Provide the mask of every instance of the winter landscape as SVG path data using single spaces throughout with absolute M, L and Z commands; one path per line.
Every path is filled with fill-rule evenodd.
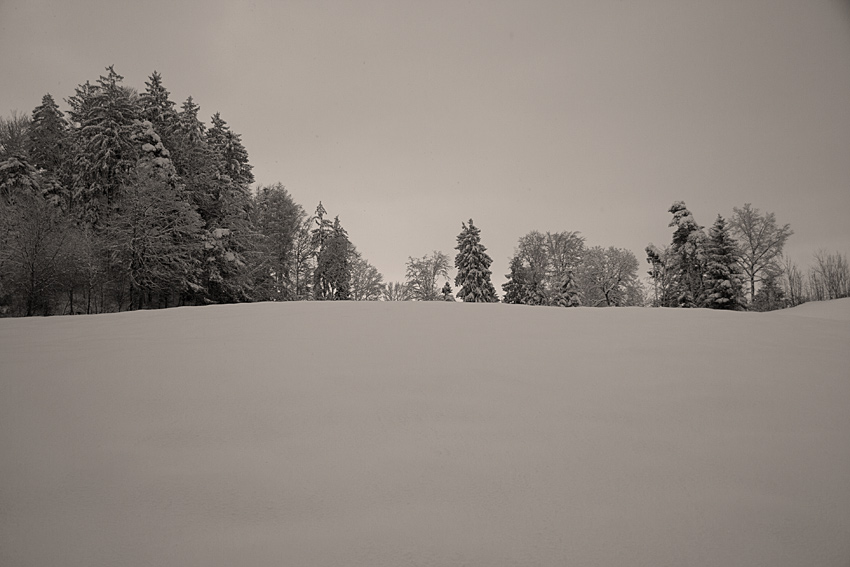
M 437 302 L 297 302 L 199 307 L 86 316 L 0 320 L 0 562 L 21 567 L 51 565 L 204 566 L 256 565 L 355 566 L 639 565 L 644 566 L 846 566 L 850 555 L 850 379 L 850 298 L 763 313 L 684 309 L 604 309 Z
M 433 566 L 850 567 L 850 111 L 850 3 L 835 0 L 575 1 L 522 0 L 394 1 L 151 0 L 142 2 L 0 0 L 0 54 L 0 113 L 0 567 Z

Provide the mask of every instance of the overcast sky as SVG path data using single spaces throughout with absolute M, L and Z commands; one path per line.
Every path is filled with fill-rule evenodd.
M 403 279 L 406 258 L 440 250 L 452 256 L 462 221 L 473 217 L 493 260 L 494 284 L 501 286 L 518 237 L 530 231 L 581 231 L 589 244 L 630 248 L 645 265 L 645 245 L 670 243 L 668 207 L 682 199 L 704 226 L 748 202 L 794 228 L 787 250 L 803 265 L 818 247 L 850 254 L 850 6 L 836 0 L 606 0 L 534 2 L 204 1 L 0 0 L 0 113 L 30 112 L 49 91 L 63 107 L 77 84 L 97 79 L 111 63 L 129 85 L 141 90 L 151 71 L 159 70 L 176 103 L 193 96 L 206 120 L 217 111 L 244 140 L 258 184 L 281 182 L 309 213 L 321 199 L 330 215 L 339 215 L 357 249 L 391 281 Z

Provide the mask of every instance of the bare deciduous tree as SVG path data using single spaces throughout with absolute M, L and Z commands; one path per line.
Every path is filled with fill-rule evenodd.
M 740 265 L 749 282 L 750 300 L 754 299 L 756 291 L 756 284 L 761 282 L 768 274 L 775 275 L 780 271 L 778 260 L 782 253 L 785 242 L 793 233 L 788 223 L 781 227 L 777 225 L 774 213 L 763 214 L 748 203 L 741 208 L 733 208 L 734 213 L 730 224 L 733 234 L 738 241 L 741 249 Z
M 383 291 L 383 301 L 406 301 L 411 299 L 408 287 L 407 285 L 401 282 L 389 282 L 385 287 Z
M 579 272 L 579 284 L 583 298 L 583 304 L 587 306 L 613 306 L 636 305 L 641 304 L 642 296 L 637 278 L 638 260 L 631 251 L 613 247 L 605 248 L 594 246 L 586 251 L 582 265 Z
M 374 266 L 364 259 L 360 253 L 355 250 L 351 265 L 351 299 L 357 301 L 378 301 L 382 296 L 385 285 L 383 281 L 383 277 Z
M 850 269 L 846 257 L 838 253 L 828 253 L 822 249 L 814 254 L 815 265 L 809 271 L 809 284 L 810 292 L 815 300 L 825 300 L 836 299 L 850 296 Z
M 440 299 L 440 295 L 437 282 L 438 277 L 449 279 L 448 271 L 451 266 L 448 255 L 435 250 L 431 255 L 420 258 L 410 257 L 407 264 L 406 283 L 412 300 L 431 301 Z
M 781 263 L 783 275 L 783 287 L 789 307 L 793 307 L 801 304 L 805 302 L 804 289 L 804 281 L 803 274 L 796 264 L 793 262 L 789 256 L 786 255 L 781 258 Z

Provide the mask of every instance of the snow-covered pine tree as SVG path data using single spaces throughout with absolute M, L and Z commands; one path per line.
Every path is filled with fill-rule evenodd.
M 46 176 L 54 178 L 58 183 L 62 171 L 68 145 L 68 125 L 52 96 L 48 93 L 42 99 L 42 103 L 33 110 L 31 123 L 28 132 L 26 144 L 27 151 L 32 165 L 44 172 Z
M 443 287 L 441 291 L 442 296 L 445 301 L 454 302 L 456 301 L 455 297 L 454 297 L 452 288 L 448 280 Z
M 115 72 L 113 66 L 109 66 L 107 75 L 99 78 L 95 87 L 88 84 L 78 87 L 76 96 L 69 99 L 72 120 L 79 126 L 74 131 L 75 142 L 74 147 L 75 198 L 80 197 L 91 221 L 97 221 L 99 214 L 99 200 L 103 199 L 108 206 L 132 171 L 138 156 L 135 144 L 131 137 L 134 120 L 139 118 L 140 110 L 136 100 L 131 97 L 131 90 L 122 85 L 123 77 Z
M 552 304 L 559 307 L 576 307 L 581 305 L 581 300 L 572 270 L 567 272 L 563 282 L 554 297 Z
M 224 120 L 220 117 L 220 113 L 215 113 L 211 119 L 212 125 L 208 131 L 206 137 L 208 145 L 218 158 L 222 174 L 227 176 L 240 188 L 247 191 L 249 186 L 254 180 L 251 166 L 248 162 L 248 153 L 241 141 L 241 136 L 233 132 Z
M 325 241 L 321 249 L 318 253 L 316 267 L 314 271 L 314 297 L 318 300 L 347 300 L 351 298 L 351 262 L 353 254 L 353 248 L 348 238 L 347 233 L 336 216 L 330 235 Z
M 705 288 L 705 299 L 703 305 L 710 308 L 732 310 L 740 310 L 744 308 L 743 284 L 745 279 L 738 265 L 737 244 L 730 234 L 728 226 L 722 216 L 719 215 L 711 228 L 706 246 L 706 257 L 707 261 L 704 284 Z
M 503 299 L 504 303 L 513 304 L 525 304 L 527 297 L 527 271 L 523 264 L 522 260 L 517 254 L 511 259 L 510 266 L 510 273 L 505 276 L 509 279 L 502 286 L 504 293 Z
M 257 282 L 255 288 L 261 291 L 261 297 L 267 300 L 291 300 L 299 298 L 297 289 L 299 281 L 296 242 L 307 215 L 282 184 L 278 183 L 273 185 L 259 187 L 253 199 L 252 220 L 257 233 L 258 263 L 252 271 Z
M 785 307 L 785 295 L 783 290 L 778 284 L 776 275 L 772 272 L 768 272 L 764 278 L 761 286 L 756 293 L 752 303 L 753 310 L 758 311 L 769 311 L 781 309 Z
M 178 116 L 175 103 L 170 100 L 170 93 L 163 85 L 161 75 L 155 70 L 146 82 L 146 90 L 140 96 L 140 101 L 142 118 L 151 122 L 161 136 L 166 136 L 178 121 Z
M 687 208 L 683 201 L 675 201 L 668 211 L 674 216 L 668 226 L 676 228 L 670 248 L 671 258 L 676 276 L 674 284 L 677 294 L 677 306 L 682 307 L 696 307 L 702 304 L 704 299 L 704 289 L 703 278 L 705 263 L 705 235 L 702 227 L 697 224 L 692 214 Z
M 457 239 L 458 244 L 455 249 L 459 251 L 455 259 L 455 266 L 458 271 L 455 281 L 455 285 L 461 288 L 457 294 L 458 298 L 465 302 L 498 302 L 498 298 L 494 287 L 491 281 L 491 272 L 489 268 L 492 262 L 491 258 L 486 253 L 486 249 L 480 242 L 480 229 L 474 226 L 471 218 L 468 225 L 462 222 L 462 230 Z
M 173 153 L 180 144 L 179 139 L 181 135 L 178 127 L 179 119 L 175 103 L 169 99 L 170 94 L 162 83 L 162 76 L 155 70 L 146 83 L 146 90 L 140 96 L 140 102 L 142 119 L 149 121 L 160 138 L 163 144 L 168 151 Z

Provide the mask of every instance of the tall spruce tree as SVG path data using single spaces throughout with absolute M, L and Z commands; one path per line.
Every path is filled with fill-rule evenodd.
M 296 240 L 306 217 L 303 208 L 296 203 L 282 184 L 278 183 L 273 185 L 260 187 L 255 196 L 252 210 L 253 222 L 258 232 L 258 247 L 261 252 L 261 263 L 255 271 L 255 277 L 258 281 L 258 289 L 262 290 L 262 298 L 273 300 L 292 300 L 297 298 L 298 275 Z
M 552 304 L 559 307 L 577 307 L 581 305 L 580 294 L 572 271 L 568 271 L 563 281 L 553 299 Z
M 117 195 L 120 188 L 132 171 L 137 158 L 136 147 L 131 137 L 133 122 L 140 117 L 140 110 L 135 100 L 131 99 L 130 90 L 122 86 L 123 77 L 115 72 L 113 66 L 109 66 L 107 75 L 101 76 L 94 87 L 87 84 L 78 88 L 76 96 L 68 100 L 72 107 L 71 115 L 78 127 L 74 132 L 76 140 L 74 162 L 76 193 L 75 198 L 80 197 L 92 220 L 96 222 L 101 213 L 102 204 L 108 206 Z
M 48 175 L 55 177 L 58 183 L 66 156 L 68 141 L 68 125 L 52 96 L 48 93 L 42 97 L 42 103 L 33 110 L 31 123 L 28 133 L 26 146 L 31 163 L 37 168 L 44 171 Z
M 154 70 L 146 84 L 146 89 L 140 96 L 141 118 L 150 122 L 167 150 L 172 154 L 179 145 L 180 132 L 178 128 L 179 118 L 175 103 L 170 100 L 170 92 L 163 86 L 161 74 Z
M 503 303 L 514 304 L 526 304 L 528 292 L 527 270 L 523 265 L 522 259 L 517 254 L 510 260 L 510 273 L 505 276 L 509 279 L 502 286 L 504 294 L 503 299 Z
M 351 298 L 351 264 L 354 251 L 347 234 L 336 216 L 330 234 L 325 240 L 323 245 L 318 254 L 314 276 L 314 297 L 318 300 L 347 300 Z
M 241 141 L 241 136 L 233 132 L 227 124 L 221 117 L 219 113 L 215 113 L 211 119 L 212 125 L 206 135 L 207 142 L 218 158 L 221 173 L 228 176 L 238 187 L 246 191 L 248 187 L 254 180 L 252 167 L 248 162 L 248 154 Z
M 683 201 L 675 201 L 668 211 L 674 216 L 668 226 L 675 227 L 670 252 L 676 276 L 675 285 L 677 307 L 698 307 L 704 302 L 704 289 L 703 276 L 705 268 L 705 235 L 702 227 L 697 224 L 692 214 L 687 208 Z
M 740 310 L 744 308 L 743 287 L 743 276 L 738 265 L 738 253 L 736 241 L 730 236 L 728 226 L 722 216 L 719 215 L 710 230 L 706 248 L 705 297 L 704 306 L 715 309 Z
M 455 266 L 458 271 L 455 280 L 455 285 L 461 288 L 456 296 L 464 302 L 498 302 L 498 298 L 494 287 L 491 281 L 491 272 L 489 268 L 492 262 L 491 258 L 486 253 L 486 248 L 480 243 L 480 229 L 474 226 L 472 218 L 468 225 L 462 222 L 462 231 L 458 236 L 456 249 L 458 253 L 455 259 Z

